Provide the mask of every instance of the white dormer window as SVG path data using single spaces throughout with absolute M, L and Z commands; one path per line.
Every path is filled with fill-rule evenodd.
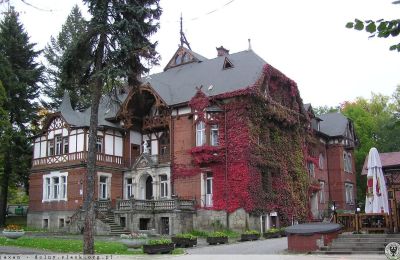
M 196 125 L 196 146 L 201 146 L 205 144 L 206 142 L 206 137 L 205 132 L 206 128 L 205 127 L 205 123 L 203 121 L 199 121 Z

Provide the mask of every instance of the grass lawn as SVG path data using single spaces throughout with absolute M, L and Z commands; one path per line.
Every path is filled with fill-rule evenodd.
M 22 237 L 18 239 L 8 239 L 4 237 L 0 237 L 0 246 L 16 246 L 39 249 L 53 251 L 51 252 L 66 253 L 82 253 L 82 240 L 72 239 L 66 239 L 44 238 Z M 117 242 L 99 241 L 95 241 L 95 248 L 96 254 L 117 254 L 122 255 L 139 254 L 143 254 L 142 250 L 128 251 L 127 247 L 122 244 Z M 172 254 L 181 254 L 185 252 L 180 249 L 175 249 Z

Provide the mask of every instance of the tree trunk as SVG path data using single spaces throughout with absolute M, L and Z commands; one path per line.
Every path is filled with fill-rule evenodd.
M 96 52 L 95 69 L 96 75 L 92 86 L 91 103 L 91 109 L 89 133 L 88 152 L 87 170 L 86 179 L 86 194 L 84 203 L 85 217 L 83 249 L 84 254 L 95 254 L 94 241 L 95 211 L 94 202 L 94 197 L 96 169 L 96 145 L 98 121 L 98 110 L 104 81 L 101 75 L 103 63 L 106 36 L 103 32 L 100 37 L 98 47 Z
M 0 227 L 5 226 L 6 222 L 7 205 L 9 181 L 12 170 L 10 154 L 9 152 L 6 152 L 4 160 L 4 168 L 3 177 L 1 181 L 0 190 Z

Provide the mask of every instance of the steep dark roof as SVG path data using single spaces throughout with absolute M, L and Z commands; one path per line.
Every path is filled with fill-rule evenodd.
M 58 110 L 69 125 L 77 127 L 89 127 L 90 123 L 90 108 L 83 111 L 79 111 L 73 110 L 71 105 L 69 93 L 65 91 L 64 95 L 63 100 Z M 115 118 L 120 106 L 116 100 L 113 100 L 110 96 L 106 95 L 101 98 L 99 106 L 99 111 L 98 126 L 106 126 L 116 128 L 122 128 L 119 124 L 113 123 L 105 119 L 111 119 Z M 120 94 L 118 99 L 122 101 L 126 98 L 127 94 Z
M 334 112 L 335 113 L 330 113 L 321 115 L 318 117 L 322 120 L 320 123 L 320 131 L 325 134 L 331 137 L 338 136 L 344 136 L 345 133 L 347 128 L 348 120 L 344 115 L 340 113 Z
M 201 62 L 191 63 L 171 68 L 163 72 L 152 75 L 144 79 L 145 83 L 149 83 L 151 86 L 169 106 L 187 102 L 196 94 L 196 87 L 203 86 L 203 90 L 206 95 L 211 96 L 234 91 L 240 89 L 253 85 L 260 77 L 264 66 L 266 62 L 251 50 L 249 51 L 244 51 L 226 56 L 234 66 L 229 69 L 223 69 L 225 57 L 217 57 L 213 59 L 204 60 Z M 214 87 L 208 90 L 211 85 Z

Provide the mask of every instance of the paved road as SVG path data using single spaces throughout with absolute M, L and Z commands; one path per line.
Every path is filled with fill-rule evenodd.
M 3 254 L 30 254 L 57 254 L 49 251 L 48 251 L 30 248 L 26 248 L 11 246 L 0 246 L 0 255 Z
M 225 245 L 205 246 L 202 244 L 195 248 L 187 249 L 187 253 L 192 255 L 203 254 L 236 254 L 234 255 L 243 254 L 283 254 L 287 249 L 287 237 L 282 237 L 284 238 L 269 239 L 247 242 L 238 242 L 231 244 Z

